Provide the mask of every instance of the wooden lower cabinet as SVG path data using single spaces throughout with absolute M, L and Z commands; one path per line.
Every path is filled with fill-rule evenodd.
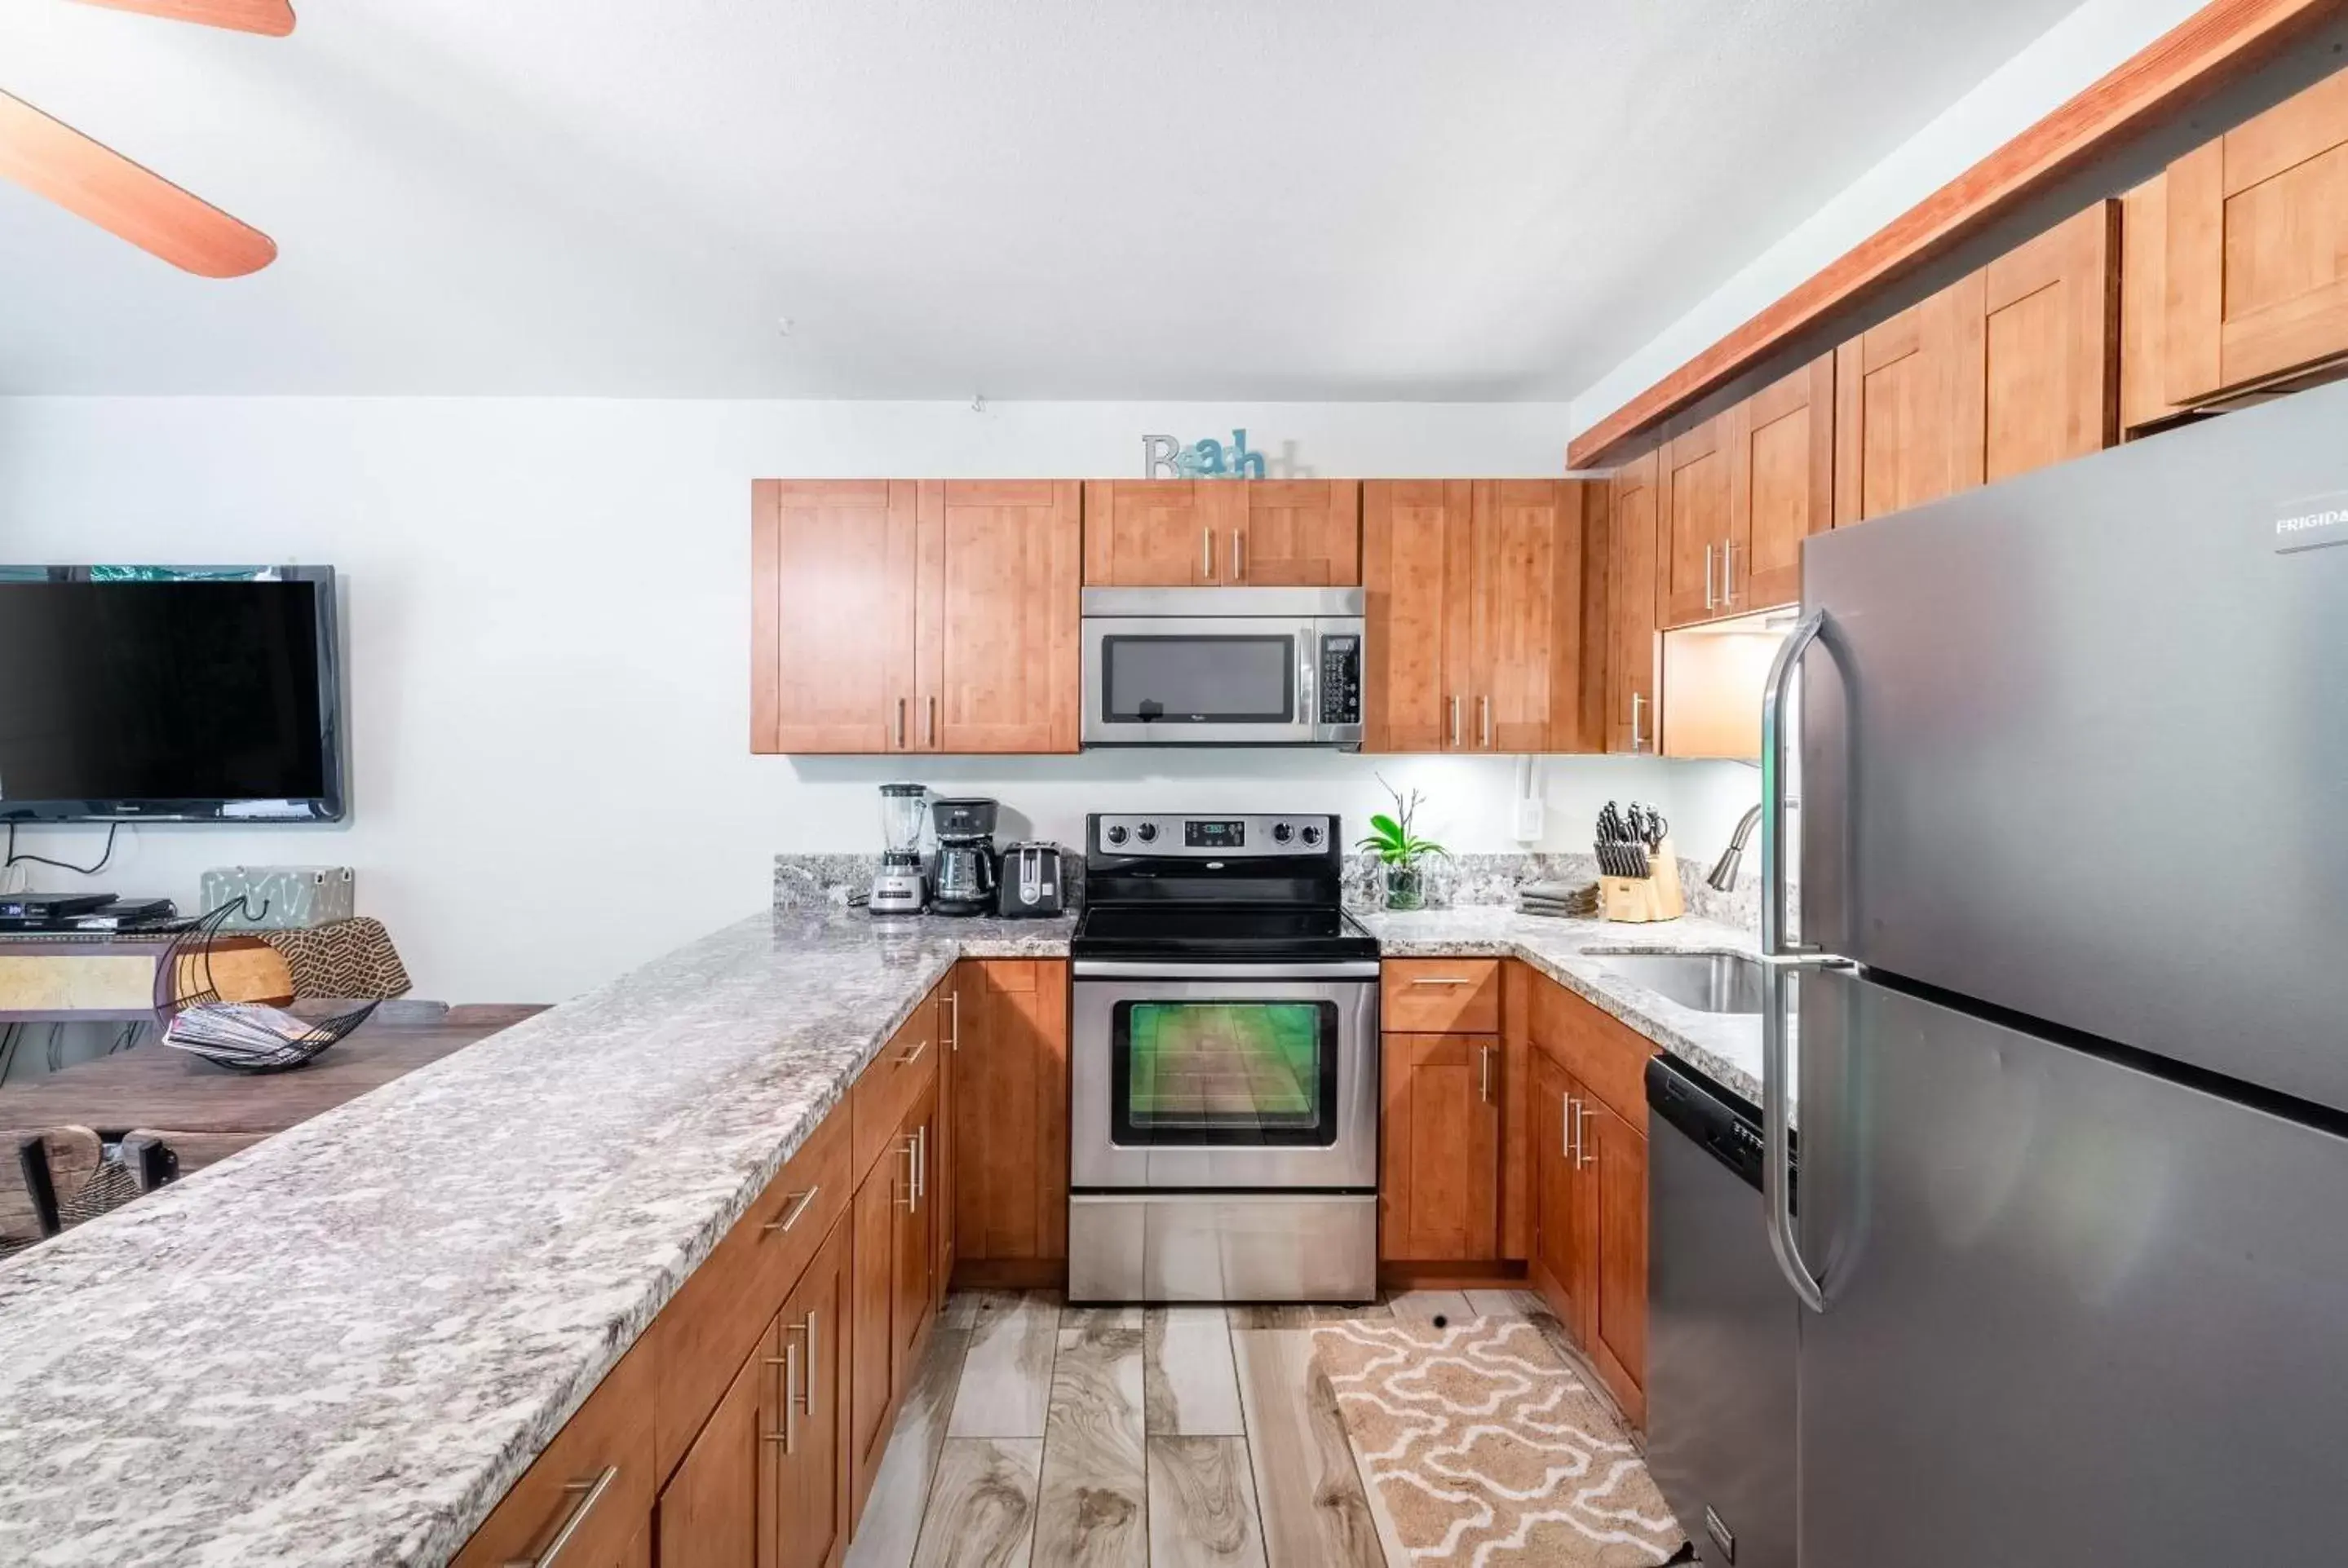
M 849 1313 L 852 1232 L 850 1220 L 843 1217 L 778 1317 L 765 1358 L 779 1358 L 784 1407 L 768 1428 L 766 1459 L 773 1467 L 778 1568 L 820 1568 L 843 1553 L 852 1532 L 853 1503 L 847 1443 L 851 1330 Z
M 947 982 L 953 1172 L 949 1192 L 955 1266 L 973 1284 L 1047 1286 L 1064 1277 L 1066 1251 L 1069 1094 L 1069 968 L 1064 959 L 963 961 Z
M 1530 1071 L 1532 1103 L 1529 1108 L 1534 1215 L 1531 1277 L 1632 1421 L 1643 1427 L 1645 1409 L 1648 1247 L 1647 1144 L 1642 1115 L 1635 1121 L 1563 1065 L 1549 1040 L 1537 1035 Z M 1640 1073 L 1653 1047 L 1609 1038 L 1594 1029 L 1604 1078 Z M 1599 1010 L 1545 981 L 1544 1011 Z
M 936 1229 L 941 1215 L 926 1184 L 935 1138 L 937 1095 L 934 1085 L 922 1091 L 863 1178 L 853 1201 L 854 1257 L 847 1313 L 850 1331 L 850 1461 L 854 1512 L 860 1512 L 878 1471 L 899 1403 L 911 1380 L 942 1300 L 944 1283 L 936 1271 Z
M 1383 1040 L 1382 1091 L 1381 1254 L 1402 1263 L 1485 1263 L 1498 1260 L 1500 1251 L 1501 1040 L 1497 1035 L 1387 1033 Z
M 774 1543 L 764 1539 L 778 1533 L 777 1458 L 769 1436 L 781 1430 L 782 1399 L 777 1369 L 767 1361 L 779 1330 L 771 1323 L 757 1351 L 740 1366 L 722 1399 L 660 1495 L 657 1517 L 659 1560 L 664 1568 L 758 1568 L 773 1560 Z

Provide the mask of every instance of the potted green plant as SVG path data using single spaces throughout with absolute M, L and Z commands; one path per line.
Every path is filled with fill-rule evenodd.
M 1379 782 L 1395 800 L 1395 814 L 1375 814 L 1368 819 L 1372 832 L 1359 841 L 1357 848 L 1375 854 L 1382 864 L 1385 908 L 1396 910 L 1414 910 L 1425 907 L 1426 892 L 1423 860 L 1429 856 L 1448 856 L 1443 845 L 1416 835 L 1414 825 L 1416 812 L 1424 803 L 1422 794 L 1415 788 L 1406 796 L 1380 776 Z

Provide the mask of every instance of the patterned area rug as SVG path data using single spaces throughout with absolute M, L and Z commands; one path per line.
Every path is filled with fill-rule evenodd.
M 1314 1351 L 1336 1395 L 1349 1437 L 1399 1539 L 1416 1562 L 1577 1568 L 1663 1564 L 1685 1540 L 1632 1444 L 1610 1411 L 1529 1321 L 1481 1317 L 1444 1329 L 1411 1322 L 1354 1321 L 1315 1327 Z

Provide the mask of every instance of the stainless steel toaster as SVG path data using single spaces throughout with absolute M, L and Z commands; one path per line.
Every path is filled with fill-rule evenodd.
M 1066 910 L 1063 851 L 1056 844 L 1033 842 L 1012 845 L 1002 856 L 997 909 L 1004 917 L 1034 917 L 1057 916 Z

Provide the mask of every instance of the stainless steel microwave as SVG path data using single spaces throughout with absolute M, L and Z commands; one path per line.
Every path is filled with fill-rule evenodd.
M 1084 715 L 1079 736 L 1086 745 L 1273 745 L 1359 749 L 1363 741 L 1365 590 L 1350 588 L 1237 588 L 1084 589 L 1081 600 Z

